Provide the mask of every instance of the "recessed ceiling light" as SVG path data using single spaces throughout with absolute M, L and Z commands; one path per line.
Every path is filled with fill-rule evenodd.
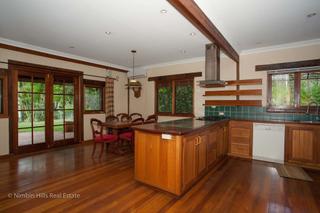
M 72 46 L 69 46 L 70 49 L 74 49 L 76 47 Z
M 196 34 L 195 32 L 192 32 L 188 35 L 193 36 L 197 35 Z
M 104 33 L 107 35 L 111 35 L 111 33 L 112 32 L 108 31 Z
M 160 9 L 160 13 L 165 14 L 168 12 L 166 9 L 162 9 L 161 11 Z
M 317 15 L 317 13 L 311 13 L 307 15 L 307 18 L 309 18 L 313 17 Z

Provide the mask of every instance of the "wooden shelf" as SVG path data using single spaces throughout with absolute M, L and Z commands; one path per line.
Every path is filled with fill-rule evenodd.
M 206 100 L 204 105 L 207 106 L 262 106 L 262 101 L 260 100 Z
M 262 90 L 260 89 L 255 89 L 253 90 L 232 90 L 214 91 L 205 91 L 205 94 L 202 96 L 238 96 L 236 95 L 243 96 L 261 96 L 262 94 Z
M 229 86 L 233 86 L 250 85 L 262 85 L 262 79 L 247 79 L 245 80 L 236 80 L 226 81 L 226 85 L 214 84 L 203 86 L 206 88 L 216 88 Z

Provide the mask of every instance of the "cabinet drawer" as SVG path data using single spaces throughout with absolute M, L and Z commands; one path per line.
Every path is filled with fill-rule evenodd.
M 249 138 L 251 134 L 251 129 L 244 128 L 234 127 L 231 130 L 231 136 L 234 137 L 232 136 L 238 137 L 242 137 Z
M 237 128 L 236 127 L 247 129 L 252 129 L 252 122 L 242 121 L 231 121 L 229 125 L 229 127 L 233 128 L 233 127 Z
M 249 145 L 235 144 L 231 144 L 231 154 L 235 154 L 244 155 L 248 156 L 249 154 Z
M 234 144 L 242 144 L 247 145 L 251 144 L 250 139 L 250 137 L 237 137 L 231 136 L 230 143 L 232 144 L 236 143 Z

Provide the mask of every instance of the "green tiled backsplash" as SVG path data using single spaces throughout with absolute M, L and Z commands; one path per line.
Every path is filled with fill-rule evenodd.
M 265 120 L 285 120 L 292 121 L 297 120 L 312 121 L 319 120 L 319 117 L 317 115 L 313 115 L 297 113 L 270 113 L 266 111 L 266 107 L 261 107 L 239 106 L 208 106 L 206 107 L 205 108 L 205 116 L 215 116 L 219 115 L 219 112 L 223 112 L 225 116 L 232 118 L 239 119 Z

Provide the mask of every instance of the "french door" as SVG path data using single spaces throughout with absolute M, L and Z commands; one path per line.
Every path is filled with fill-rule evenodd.
M 80 84 L 81 78 L 77 75 L 68 75 L 67 73 L 53 72 L 48 70 L 20 67 L 11 69 L 12 87 L 11 96 L 12 94 L 12 117 L 11 121 L 12 141 L 11 151 L 15 153 L 21 153 L 45 149 L 52 147 L 77 143 L 80 141 L 80 128 L 81 103 L 80 105 L 81 93 Z

